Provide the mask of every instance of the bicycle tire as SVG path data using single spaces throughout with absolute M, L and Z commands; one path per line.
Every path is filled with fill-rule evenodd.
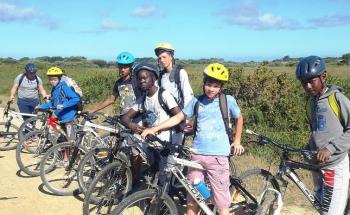
M 117 205 L 122 199 L 124 199 L 131 189 L 132 183 L 132 176 L 130 168 L 125 165 L 123 165 L 121 161 L 116 161 L 106 166 L 99 172 L 90 185 L 90 186 L 86 193 L 83 205 L 83 214 L 87 215 L 95 210 L 99 211 L 99 214 L 104 214 L 100 211 L 107 209 L 107 214 L 109 214 L 111 209 Z M 124 166 L 124 170 L 122 170 L 120 175 L 116 173 L 120 173 L 119 168 Z M 125 181 L 124 186 L 119 183 L 120 180 Z M 118 178 L 122 174 L 126 178 Z M 119 172 L 113 172 L 117 170 Z M 97 192 L 97 195 L 94 194 Z
M 271 204 L 261 199 L 263 193 L 264 193 L 265 189 L 272 188 L 280 192 L 280 187 L 275 177 L 269 171 L 262 169 L 251 169 L 242 173 L 239 177 L 241 184 L 251 195 L 255 197 L 258 202 L 258 205 L 254 204 L 251 199 L 247 196 L 245 194 L 241 193 L 244 200 L 240 202 L 246 202 L 249 207 L 250 211 L 254 211 L 254 214 L 267 214 L 263 212 L 263 208 L 266 208 L 266 204 Z M 231 187 L 231 194 L 233 195 L 236 189 Z
M 3 132 L 17 132 L 17 133 L 14 137 L 14 135 L 4 135 L 0 137 L 0 151 L 6 151 L 16 149 L 17 146 L 19 142 L 18 140 L 18 132 L 19 128 L 15 125 L 10 122 L 9 121 L 10 125 L 9 128 L 6 128 L 6 122 L 0 122 L 0 131 Z
M 231 156 L 228 158 L 229 162 L 229 173 L 231 177 L 236 176 L 237 172 L 237 169 L 235 163 L 234 158 L 235 157 Z
M 32 131 L 25 135 L 25 136 L 20 142 L 17 146 L 16 153 L 16 160 L 17 164 L 20 169 L 20 170 L 29 175 L 34 177 L 40 175 L 40 163 L 44 155 L 44 153 L 55 143 L 48 142 L 48 139 L 45 137 L 40 137 L 42 136 L 42 132 L 38 131 Z M 37 141 L 34 144 L 32 140 L 33 139 Z M 32 142 L 28 145 L 27 146 L 29 140 L 30 141 Z
M 76 168 L 77 170 L 79 160 L 77 158 L 74 162 L 73 166 L 70 171 L 66 171 L 64 160 L 64 153 L 68 151 L 70 152 L 74 149 L 75 145 L 71 143 L 67 142 L 63 142 L 53 146 L 47 151 L 42 160 L 40 164 L 40 176 L 43 183 L 48 190 L 57 195 L 67 196 L 75 194 L 80 193 L 79 187 L 76 176 Z M 87 151 L 84 146 L 79 145 L 79 156 L 81 157 L 85 155 Z M 72 153 L 69 153 L 69 160 Z M 53 177 L 58 179 L 49 179 Z
M 137 211 L 138 213 L 136 214 L 146 214 L 141 212 L 141 210 L 145 210 L 149 207 L 150 203 L 149 201 L 148 201 L 141 205 L 141 201 L 146 200 L 146 199 L 151 200 L 153 199 L 155 195 L 158 195 L 156 190 L 152 189 L 147 189 L 149 190 L 143 190 L 130 195 L 126 198 L 112 211 L 111 215 L 120 215 L 135 214 L 130 212 L 133 210 L 133 212 Z M 168 210 L 163 211 L 159 211 L 158 215 L 159 214 L 164 215 L 178 215 L 178 213 L 176 205 L 174 201 L 166 194 L 164 197 L 163 202 L 163 206 L 166 206 Z M 140 202 L 140 206 L 135 206 L 136 202 Z
M 19 128 L 18 133 L 18 138 L 20 142 L 25 136 L 27 134 L 30 132 L 37 130 L 39 130 L 39 124 L 35 121 L 40 120 L 38 121 L 40 122 L 44 119 L 43 118 L 42 116 L 34 116 L 27 119 L 23 122 Z M 29 126 L 25 126 L 29 124 L 31 125 Z M 33 125 L 34 124 L 34 127 L 32 127 Z M 35 124 L 33 123 L 35 122 Z
M 108 157 L 111 149 L 106 147 L 102 147 L 100 148 L 96 148 L 89 151 L 84 157 L 79 164 L 77 174 L 79 186 L 81 190 L 84 194 L 86 193 L 91 183 L 95 177 L 102 169 L 104 167 L 109 164 L 108 161 Z

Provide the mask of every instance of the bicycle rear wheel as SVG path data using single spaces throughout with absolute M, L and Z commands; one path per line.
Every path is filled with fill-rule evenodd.
M 132 176 L 130 168 L 127 165 L 120 161 L 116 161 L 108 165 L 103 168 L 94 179 L 86 193 L 83 205 L 83 215 L 94 214 L 110 214 L 111 210 L 122 200 L 123 200 L 128 193 L 131 189 L 132 181 Z
M 64 142 L 56 145 L 50 148 L 44 156 L 40 164 L 40 173 L 41 179 L 47 189 L 55 194 L 60 195 L 72 195 L 80 192 L 76 172 L 81 158 L 86 154 L 87 150 L 83 146 L 79 145 L 76 159 L 74 160 L 71 168 L 67 169 L 68 162 L 67 161 L 71 160 L 74 151 L 77 146 L 72 143 L 68 142 Z
M 15 125 L 10 122 L 0 122 L 0 151 L 4 151 L 16 149 L 17 146 L 19 142 L 18 139 L 18 132 L 19 128 Z
M 167 195 L 164 196 L 164 199 L 160 199 L 160 197 L 156 190 L 149 189 L 147 190 L 143 190 L 135 193 L 131 195 L 126 198 L 112 211 L 111 215 L 142 215 L 147 214 L 168 215 L 178 215 L 177 207 L 172 199 Z M 158 200 L 160 204 L 157 211 L 149 211 L 154 205 L 154 200 Z

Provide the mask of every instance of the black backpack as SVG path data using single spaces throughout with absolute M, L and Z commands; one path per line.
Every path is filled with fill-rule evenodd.
M 224 93 L 220 93 L 219 98 L 219 104 L 222 117 L 223 121 L 224 121 L 225 129 L 229 139 L 230 143 L 230 145 L 233 141 L 232 130 L 229 125 L 229 118 L 227 102 L 227 98 L 225 94 Z M 194 107 L 194 122 L 193 127 L 194 137 L 196 136 L 197 126 L 198 111 L 200 103 L 204 97 L 206 95 L 202 95 L 200 96 L 199 96 L 197 101 Z
M 181 89 L 180 76 L 180 70 L 183 69 L 183 66 L 179 65 L 175 65 L 175 66 L 172 72 L 174 72 L 174 80 L 171 80 L 170 78 L 170 82 L 175 82 L 176 85 L 178 90 L 179 96 L 178 100 L 176 100 L 179 105 L 179 106 L 181 109 L 184 108 L 184 95 L 182 87 Z M 162 76 L 167 72 L 165 70 L 161 70 L 159 75 L 158 82 L 159 87 L 162 88 L 161 83 Z
M 23 73 L 20 78 L 19 81 L 18 88 L 20 86 L 23 81 L 24 77 L 25 77 L 25 73 Z M 36 75 L 34 76 L 37 84 L 37 88 L 38 88 L 39 82 L 38 78 Z

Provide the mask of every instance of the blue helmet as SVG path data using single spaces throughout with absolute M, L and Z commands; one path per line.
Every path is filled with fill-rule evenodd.
M 26 63 L 25 70 L 27 73 L 36 73 L 37 71 L 37 67 L 32 63 L 28 63 L 27 65 Z
M 326 72 L 326 67 L 325 63 L 323 59 L 317 56 L 310 56 L 300 60 L 296 68 L 296 76 L 298 80 L 313 78 L 321 75 Z
M 131 53 L 127 52 L 121 52 L 117 57 L 117 61 L 116 59 L 117 64 L 133 64 L 135 62 L 135 58 L 134 57 Z

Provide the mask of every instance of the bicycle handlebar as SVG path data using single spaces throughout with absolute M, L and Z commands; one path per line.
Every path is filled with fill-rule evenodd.
M 176 153 L 180 153 L 184 155 L 188 156 L 190 152 L 190 150 L 188 147 L 176 144 L 172 144 L 171 142 L 165 141 L 164 141 L 160 139 L 156 136 L 151 134 L 148 134 L 146 137 L 146 141 L 151 142 L 157 142 L 164 146 L 164 150 L 169 150 L 169 153 L 172 154 Z
M 251 130 L 247 129 L 246 128 L 246 133 L 257 136 L 257 142 L 258 142 L 264 145 L 271 144 L 281 149 L 286 152 L 295 152 L 300 153 L 304 156 L 309 160 L 312 160 L 313 158 L 317 153 L 317 151 L 315 151 L 303 149 L 292 147 L 285 144 L 281 144 L 261 134 L 259 134 Z

